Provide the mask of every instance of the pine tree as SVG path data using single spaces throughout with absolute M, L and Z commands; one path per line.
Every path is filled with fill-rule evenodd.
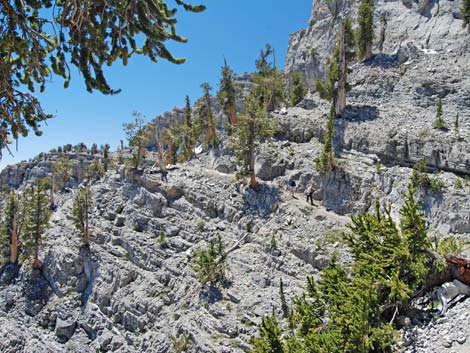
M 257 91 L 255 89 L 245 100 L 245 112 L 241 114 L 232 139 L 232 145 L 236 152 L 238 160 L 249 167 L 250 179 L 250 186 L 255 189 L 257 185 L 255 170 L 255 148 L 257 143 L 272 136 L 273 132 L 268 116 L 265 105 L 262 105 L 253 92 Z
M 281 309 L 283 314 L 283 318 L 285 318 L 287 317 L 289 313 L 289 309 L 287 303 L 284 291 L 284 287 L 283 282 L 281 277 L 280 282 L 280 293 Z
M 224 245 L 219 234 L 216 239 L 212 239 L 209 243 L 209 247 L 198 251 L 196 251 L 194 259 L 193 268 L 198 275 L 199 280 L 202 285 L 208 284 L 213 286 L 218 284 L 225 279 L 227 268 L 227 257 Z
M 123 124 L 123 128 L 126 134 L 131 150 L 132 155 L 130 168 L 136 173 L 138 171 L 146 152 L 145 143 L 148 139 L 147 131 L 146 131 L 144 123 L 144 117 L 139 112 L 135 112 L 131 115 L 134 119 L 131 123 L 127 123 Z
M 52 81 L 54 76 L 64 78 L 64 88 L 69 87 L 72 69 L 68 66 L 75 66 L 84 81 L 87 91 L 92 92 L 97 90 L 105 94 L 116 94 L 121 90 L 112 90 L 107 81 L 105 68 L 120 60 L 125 66 L 131 57 L 137 55 L 145 56 L 155 63 L 161 58 L 176 64 L 183 64 L 186 59 L 174 57 L 168 47 L 168 41 L 184 43 L 188 40 L 178 34 L 176 28 L 176 17 L 177 9 L 192 12 L 202 12 L 206 6 L 189 4 L 183 0 L 169 1 L 160 0 L 134 1 L 123 3 L 112 1 L 25 1 L 2 1 L 0 8 L 0 21 L 2 28 L 0 43 L 2 50 L 2 70 L 0 75 L 2 82 L 0 93 L 0 109 L 2 120 L 0 127 L 0 159 L 2 150 L 21 136 L 27 136 L 30 128 L 36 135 L 41 136 L 40 126 L 42 122 L 53 117 L 44 111 L 34 91 L 45 91 L 48 82 Z
M 177 126 L 173 125 L 166 129 L 165 130 L 163 136 L 163 142 L 167 148 L 165 156 L 165 162 L 168 164 L 173 164 L 173 165 L 177 164 L 178 154 L 178 150 L 180 143 L 180 139 L 179 130 Z
M 220 85 L 219 90 L 217 94 L 218 102 L 227 118 L 227 134 L 230 136 L 232 132 L 232 126 L 236 125 L 238 119 L 236 105 L 237 90 L 234 81 L 233 83 L 234 72 L 230 68 L 227 63 L 226 59 L 224 59 L 224 65 L 221 69 L 221 74 Z
M 443 119 L 443 113 L 442 100 L 440 97 L 438 101 L 436 116 L 435 119 L 433 126 L 437 129 L 446 129 L 446 125 Z
M 193 151 L 195 140 L 193 134 L 192 114 L 192 110 L 189 96 L 186 95 L 185 99 L 185 103 L 184 114 L 185 118 L 183 130 L 184 158 L 187 160 L 191 159 Z
M 90 245 L 89 223 L 89 215 L 92 205 L 92 199 L 91 190 L 88 185 L 84 187 L 79 189 L 74 198 L 73 203 L 72 213 L 74 225 L 80 233 L 83 243 L 86 247 Z
M 102 177 L 103 177 L 105 173 L 105 169 L 102 162 L 101 161 L 97 159 L 93 159 L 93 161 L 86 167 L 87 177 L 90 180 L 98 180 Z
M 470 0 L 463 0 L 463 3 L 461 9 L 460 7 L 460 12 L 463 19 L 463 28 L 467 27 L 468 33 L 470 33 Z
M 10 191 L 3 210 L 3 219 L 0 225 L 0 238 L 4 239 L 4 241 L 9 243 L 9 262 L 15 264 L 18 260 L 18 253 L 19 241 L 21 234 L 23 212 L 18 193 L 14 191 Z
M 98 148 L 96 143 L 93 143 L 90 149 L 90 154 L 94 155 L 98 153 Z
M 349 70 L 348 63 L 355 58 L 355 47 L 354 36 L 350 19 L 347 16 L 342 22 L 338 35 L 338 39 L 336 47 L 333 50 L 331 57 L 327 59 L 327 66 L 326 77 L 324 81 L 317 80 L 316 87 L 320 97 L 329 101 L 335 106 L 335 115 L 342 115 L 346 106 L 346 93 L 350 90 L 350 86 L 347 81 L 347 77 Z
M 48 228 L 50 216 L 49 203 L 47 195 L 47 181 L 43 179 L 38 179 L 36 183 L 31 185 L 26 193 L 25 208 L 25 221 L 22 233 L 22 241 L 25 257 L 33 256 L 33 269 L 38 269 L 42 266 L 39 260 L 39 251 L 46 228 Z
M 371 59 L 373 55 L 372 51 L 372 47 L 374 36 L 374 0 L 361 0 L 360 3 L 358 13 L 358 23 L 357 34 L 356 32 L 359 59 L 363 60 L 367 60 Z
M 261 49 L 260 56 L 255 63 L 258 72 L 254 74 L 254 79 L 253 77 L 254 84 L 253 93 L 260 102 L 260 104 L 265 106 L 268 112 L 273 111 L 281 106 L 285 101 L 285 89 L 283 81 L 282 73 L 276 68 L 275 63 L 268 63 L 268 57 L 272 56 L 274 62 L 274 49 L 268 44 L 266 44 L 265 50 Z
M 67 183 L 67 182 L 70 178 L 73 168 L 73 162 L 69 159 L 65 157 L 62 157 L 54 163 L 53 178 L 53 183 L 52 192 L 54 192 L 55 176 L 56 176 L 60 177 L 62 190 L 66 187 Z
M 281 334 L 283 334 L 277 322 L 274 312 L 271 316 L 265 317 L 262 320 L 259 326 L 259 332 L 260 338 L 254 338 L 249 342 L 253 345 L 253 349 L 248 352 L 253 353 L 284 353 Z
M 291 74 L 291 87 L 290 100 L 291 106 L 295 106 L 302 101 L 306 93 L 306 89 L 304 84 L 302 80 L 302 76 L 300 72 L 295 72 Z
M 215 147 L 217 143 L 216 129 L 214 117 L 211 106 L 211 101 L 210 92 L 213 88 L 207 83 L 205 82 L 200 85 L 203 90 L 203 98 L 199 109 L 199 113 L 201 121 L 203 126 L 206 130 L 205 141 L 210 147 Z
M 320 174 L 324 174 L 328 172 L 333 171 L 336 165 L 334 155 L 334 146 L 333 142 L 334 136 L 335 109 L 332 104 L 327 120 L 326 132 L 324 137 L 323 150 L 319 158 L 316 163 L 316 169 Z

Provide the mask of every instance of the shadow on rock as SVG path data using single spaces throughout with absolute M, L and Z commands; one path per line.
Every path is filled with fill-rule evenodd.
M 33 316 L 37 315 L 47 303 L 52 293 L 52 290 L 47 280 L 44 278 L 39 270 L 35 270 L 29 271 L 24 273 L 24 285 L 23 292 L 25 300 L 25 310 L 26 314 Z
M 217 287 L 210 285 L 205 285 L 202 289 L 199 294 L 199 299 L 209 304 L 213 304 L 218 301 L 220 301 L 223 297 L 221 290 Z
M 6 264 L 0 271 L 0 285 L 7 285 L 12 283 L 18 276 L 21 266 L 18 264 Z
M 246 213 L 263 217 L 266 217 L 273 212 L 276 211 L 280 200 L 280 192 L 278 188 L 265 184 L 259 184 L 257 190 L 250 188 L 247 189 L 243 196 L 244 205 L 244 209 Z

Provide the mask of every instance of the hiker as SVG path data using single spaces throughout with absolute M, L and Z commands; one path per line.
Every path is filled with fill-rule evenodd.
M 314 203 L 313 205 L 313 198 L 314 188 L 312 184 L 308 190 L 307 195 L 307 201 L 306 199 L 307 203 L 308 203 L 310 199 L 310 203 L 313 207 Z
M 296 184 L 294 180 L 292 178 L 289 182 L 290 192 L 291 190 L 291 195 L 294 199 L 295 197 L 294 193 L 296 185 Z
M 165 167 L 165 169 L 161 171 L 161 181 L 169 182 L 168 181 L 168 177 L 167 179 L 168 171 L 166 169 Z

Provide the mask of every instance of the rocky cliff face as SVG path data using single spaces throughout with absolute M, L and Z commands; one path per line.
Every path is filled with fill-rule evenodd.
M 385 27 L 385 40 L 383 44 L 383 53 L 394 54 L 401 48 L 410 45 L 429 52 L 447 53 L 451 52 L 460 55 L 469 51 L 468 33 L 463 29 L 459 11 L 462 1 L 397 0 L 375 1 L 375 41 L 378 45 L 382 25 L 380 19 L 384 15 L 387 23 Z M 313 88 L 316 79 L 323 78 L 325 61 L 336 42 L 336 33 L 341 19 L 346 16 L 355 18 L 359 1 L 331 0 L 314 0 L 313 5 L 313 11 L 307 28 L 291 35 L 285 66 L 286 72 L 300 71 L 305 75 L 307 83 Z M 337 18 L 333 16 L 337 10 Z
M 307 274 L 316 277 L 335 251 L 345 264 L 351 261 L 342 236 L 350 214 L 367 211 L 376 199 L 390 204 L 396 217 L 415 162 L 426 159 L 431 177 L 440 187 L 419 192 L 432 237 L 453 236 L 465 239 L 470 238 L 470 87 L 468 34 L 462 30 L 456 11 L 460 4 L 456 1 L 417 3 L 377 2 L 376 18 L 387 12 L 388 22 L 383 52 L 370 61 L 354 64 L 350 78 L 352 85 L 345 116 L 335 122 L 338 169 L 324 177 L 315 170 L 315 160 L 320 154 L 329 104 L 313 93 L 285 114 L 272 114 L 278 125 L 275 138 L 260 145 L 257 152 L 256 169 L 263 186 L 258 193 L 235 181 L 235 158 L 225 139 L 219 150 L 202 154 L 200 158 L 181 164 L 170 172 L 168 184 L 156 174 L 131 175 L 121 166 L 111 167 L 104 177 L 92 185 L 95 205 L 92 215 L 91 248 L 83 248 L 71 219 L 72 193 L 57 194 L 58 209 L 54 213 L 40 256 L 45 263 L 41 272 L 31 271 L 29 262 L 0 269 L 0 352 L 243 352 L 249 349 L 249 338 L 255 334 L 262 316 L 280 311 L 279 280 L 283 280 L 287 298 L 302 291 Z M 411 325 L 404 330 L 402 351 L 434 353 L 468 352 L 470 329 L 463 324 L 469 304 L 467 300 L 455 305 L 446 317 L 429 322 L 418 317 L 402 318 Z M 286 71 L 302 70 L 310 84 L 324 72 L 323 64 L 333 42 L 336 23 L 331 17 L 335 4 L 318 0 L 314 5 L 309 29 L 291 36 Z M 216 288 L 200 286 L 192 265 L 193 253 L 219 235 L 227 248 L 235 248 L 228 257 L 229 272 L 226 287 Z M 6 168 L 0 175 L 0 185 L 21 188 L 30 180 L 50 174 L 55 156 Z M 74 161 L 74 187 L 82 180 L 85 166 L 94 156 L 65 154 Z M 437 130 L 432 127 L 439 96 L 442 100 L 448 130 Z M 339 18 L 347 13 L 354 15 L 357 4 L 339 1 Z M 313 206 L 305 202 L 304 191 L 313 186 L 315 202 Z M 297 182 L 297 199 L 290 196 L 287 186 L 291 178 Z M 165 114 L 164 120 L 181 119 L 181 111 Z M 461 118 L 458 130 L 452 126 L 457 112 Z M 146 159 L 151 166 L 157 157 L 151 152 Z M 164 245 L 159 241 L 162 231 L 166 238 Z M 245 79 L 245 90 L 249 90 L 249 79 Z M 313 44 L 317 53 L 310 57 Z

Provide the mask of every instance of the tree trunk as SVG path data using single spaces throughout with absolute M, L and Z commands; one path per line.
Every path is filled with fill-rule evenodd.
M 230 117 L 231 125 L 233 126 L 237 125 L 238 121 L 238 118 L 236 108 L 236 103 L 234 102 L 233 101 L 230 105 Z
M 255 171 L 255 166 L 254 145 L 254 134 L 255 134 L 253 121 L 250 121 L 249 130 L 249 136 L 250 134 L 249 143 L 249 156 L 250 178 L 250 186 L 251 188 L 255 188 L 257 187 L 257 183 Z M 249 118 L 252 119 L 252 117 Z
M 17 257 L 18 242 L 17 229 L 17 225 L 16 216 L 14 216 L 13 221 L 11 233 L 10 255 L 10 263 L 14 264 L 17 263 L 18 255 Z
M 372 48 L 372 43 L 368 43 L 366 47 L 365 60 L 369 60 L 372 59 L 373 55 Z
M 340 61 L 339 65 L 340 73 L 340 78 L 338 84 L 338 95 L 335 103 L 336 103 L 335 109 L 337 115 L 342 115 L 346 107 L 346 93 L 347 71 L 346 53 L 345 42 L 345 30 L 344 25 L 341 27 L 340 38 Z

